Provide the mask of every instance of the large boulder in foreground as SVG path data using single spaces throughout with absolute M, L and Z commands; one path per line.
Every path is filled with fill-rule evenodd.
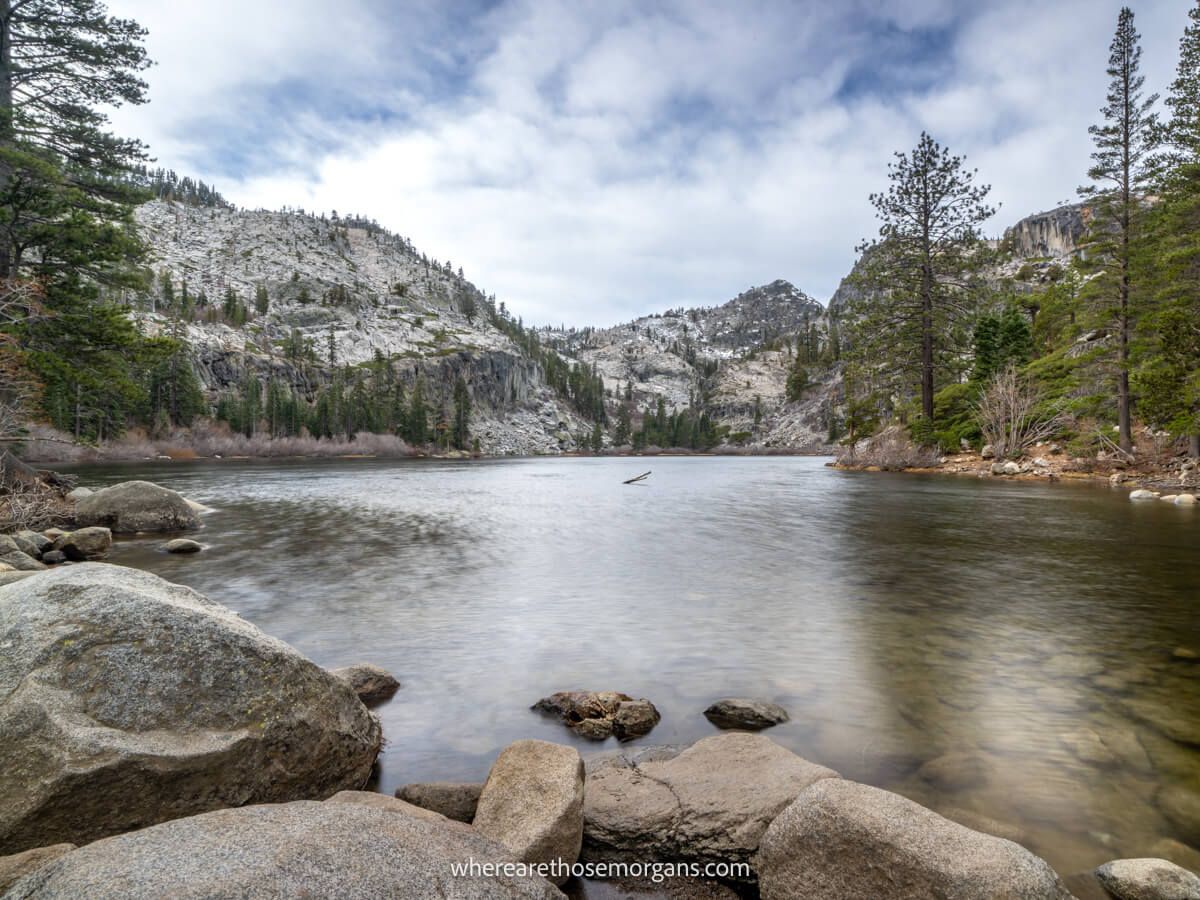
M 635 757 L 620 757 L 604 761 L 589 772 L 585 793 L 585 858 L 611 860 L 685 860 L 732 862 L 749 860 L 770 822 L 802 791 L 818 781 L 839 778 L 834 771 L 805 760 L 764 736 L 739 731 L 706 738 L 674 756 L 640 761 Z
M 539 740 L 520 740 L 506 747 L 493 765 L 480 795 L 473 823 L 479 833 L 504 845 L 522 862 L 556 865 L 564 869 L 561 873 L 551 872 L 551 880 L 561 885 L 569 876 L 567 868 L 578 860 L 583 837 L 584 767 L 581 757 L 574 748 Z
M 270 900 L 301 897 L 335 897 L 345 900 L 429 897 L 510 900 L 514 898 L 562 898 L 562 894 L 543 878 L 483 874 L 459 875 L 452 870 L 453 864 L 513 862 L 504 849 L 457 823 L 433 821 L 357 804 L 301 801 L 221 810 L 173 821 L 92 843 L 52 862 L 17 883 L 8 897 L 26 900 L 63 900 L 86 897 L 90 900 L 143 900 L 238 897 L 244 900 Z
M 822 780 L 803 792 L 777 817 L 763 836 L 755 862 L 762 900 L 824 900 L 835 896 L 841 900 L 924 900 L 933 896 L 962 900 L 1068 900 L 1070 894 L 1049 865 L 1016 843 L 970 830 L 896 794 L 846 780 Z
M 35 848 L 16 854 L 0 857 L 0 895 L 4 894 L 15 882 L 76 848 L 74 844 L 64 843 L 46 847 Z
M 106 526 L 116 533 L 157 532 L 175 532 L 200 528 L 200 517 L 183 496 L 174 491 L 146 481 L 129 481 L 110 486 L 79 499 L 76 504 L 76 519 L 80 526 Z
M 1106 890 L 1119 900 L 1193 900 L 1200 897 L 1200 876 L 1164 859 L 1152 858 L 1117 859 L 1095 869 L 1095 875 Z
M 342 789 L 360 787 L 367 779 L 381 744 L 381 726 L 346 684 L 222 606 L 185 587 L 174 585 L 148 573 L 102 563 L 85 563 L 32 575 L 0 588 L 0 836 L 0 854 L 67 841 L 80 844 L 166 820 L 228 806 L 326 797 Z

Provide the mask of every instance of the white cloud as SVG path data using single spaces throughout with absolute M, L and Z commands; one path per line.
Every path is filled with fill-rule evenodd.
M 982 6 L 966 20 L 955 2 L 818 4 L 663 4 L 644 14 L 640 4 L 513 0 L 484 13 L 405 5 L 405 17 L 365 0 L 347 4 L 337 17 L 311 0 L 163 4 L 123 0 L 112 7 L 150 26 L 152 106 L 120 113 L 119 127 L 148 138 L 163 161 L 214 180 L 233 201 L 249 206 L 292 206 L 368 214 L 413 239 L 420 249 L 463 266 L 469 277 L 533 321 L 601 324 L 670 305 L 719 303 L 750 285 L 784 277 L 824 300 L 853 262 L 853 246 L 876 229 L 866 194 L 883 186 L 891 151 L 910 148 L 923 127 L 970 160 L 1004 206 L 994 228 L 1070 197 L 1087 167 L 1089 125 L 1104 95 L 1107 48 L 1119 3 L 1074 0 L 1053 4 L 1016 0 Z M 1148 80 L 1162 85 L 1169 76 L 1186 11 L 1162 2 L 1139 11 Z

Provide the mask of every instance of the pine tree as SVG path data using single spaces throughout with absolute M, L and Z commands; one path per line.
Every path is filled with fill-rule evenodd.
M 803 356 L 797 352 L 792 366 L 789 372 L 786 384 L 786 397 L 788 402 L 796 402 L 801 399 L 809 384 L 809 374 L 803 363 L 808 360 L 807 352 Z
M 1116 383 L 1119 442 L 1123 451 L 1132 452 L 1132 400 L 1130 388 L 1130 349 L 1137 318 L 1133 264 L 1134 247 L 1142 232 L 1144 195 L 1152 180 L 1158 127 L 1152 108 L 1158 96 L 1143 94 L 1144 78 L 1140 73 L 1141 50 L 1132 12 L 1127 6 L 1120 11 L 1107 69 L 1110 80 L 1105 106 L 1101 110 L 1105 123 L 1089 127 L 1095 147 L 1088 175 L 1093 184 L 1080 189 L 1080 194 L 1095 201 L 1095 211 L 1086 244 L 1091 264 L 1103 267 L 1099 276 L 1088 284 L 1088 297 L 1104 310 L 1104 317 L 1116 331 Z
M 453 394 L 454 410 L 452 426 L 452 439 L 454 447 L 458 449 L 467 449 L 469 436 L 469 424 L 471 409 L 471 400 L 469 390 L 463 378 L 459 376 L 456 380 Z
M 406 438 L 410 444 L 422 445 L 428 442 L 429 438 L 427 421 L 428 411 L 424 394 L 424 380 L 419 374 L 412 389 L 407 417 L 407 431 Z
M 1189 12 L 1190 22 L 1181 40 L 1177 73 L 1164 102 L 1172 114 L 1163 131 L 1167 147 L 1157 177 L 1160 202 L 1149 212 L 1145 237 L 1134 260 L 1136 270 L 1147 274 L 1150 312 L 1139 321 L 1136 364 L 1132 386 L 1137 390 L 1140 413 L 1152 424 L 1189 439 L 1189 455 L 1200 458 L 1200 105 L 1200 2 Z
M 850 305 L 855 316 L 852 345 L 856 359 L 877 373 L 895 380 L 894 389 L 900 393 L 918 381 L 922 415 L 932 423 L 938 370 L 962 357 L 961 322 L 972 314 L 976 298 L 969 277 L 983 262 L 979 228 L 996 210 L 985 202 L 991 186 L 976 184 L 976 172 L 965 168 L 963 158 L 953 155 L 924 132 L 911 154 L 898 153 L 888 172 L 891 183 L 887 191 L 870 197 L 881 223 L 878 239 L 860 245 L 861 262 L 855 279 L 862 290 L 860 298 Z
M 266 315 L 269 310 L 269 296 L 265 285 L 260 284 L 256 286 L 254 302 L 256 311 L 260 316 Z
M 128 223 L 130 206 L 140 192 L 127 177 L 131 166 L 147 158 L 141 142 L 118 138 L 106 130 L 108 119 L 103 109 L 145 102 L 146 84 L 137 75 L 149 65 L 142 42 L 146 32 L 134 21 L 110 17 L 100 0 L 0 0 L 0 204 L 7 214 L 0 218 L 0 280 L 20 275 L 23 262 L 36 256 L 42 268 L 55 262 L 101 277 L 113 277 L 107 266 L 94 264 L 76 245 L 73 260 L 57 258 L 46 250 L 57 243 L 44 223 L 72 215 L 110 226 Z M 126 253 L 134 257 L 141 246 L 131 240 Z
M 1189 12 L 1189 23 L 1180 42 L 1180 56 L 1175 77 L 1170 86 L 1164 102 L 1171 116 L 1160 133 L 1165 150 L 1158 158 L 1160 169 L 1170 175 L 1178 175 L 1183 166 L 1200 164 L 1200 0 Z

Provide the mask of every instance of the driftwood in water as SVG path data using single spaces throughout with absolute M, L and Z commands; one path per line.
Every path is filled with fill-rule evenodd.
M 623 484 L 631 484 L 638 483 L 642 481 L 648 477 L 651 473 L 651 471 L 648 471 L 633 478 L 623 481 Z

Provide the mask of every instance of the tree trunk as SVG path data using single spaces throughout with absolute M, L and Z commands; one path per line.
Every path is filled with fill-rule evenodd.
M 1200 433 L 1189 435 L 1189 456 L 1193 458 L 1200 458 Z
M 11 69 L 11 46 L 12 42 L 11 27 L 11 0 L 0 0 L 0 146 L 10 148 L 14 139 L 12 67 Z M 0 239 L 0 280 L 9 279 L 13 273 L 12 249 L 9 238 L 5 236 Z M 0 198 L 6 195 L 11 176 L 8 163 L 0 160 Z
M 934 371 L 933 348 L 933 315 L 932 282 L 931 274 L 927 265 L 923 278 L 922 349 L 922 379 L 921 386 L 923 415 L 928 422 L 932 424 L 934 413 Z

